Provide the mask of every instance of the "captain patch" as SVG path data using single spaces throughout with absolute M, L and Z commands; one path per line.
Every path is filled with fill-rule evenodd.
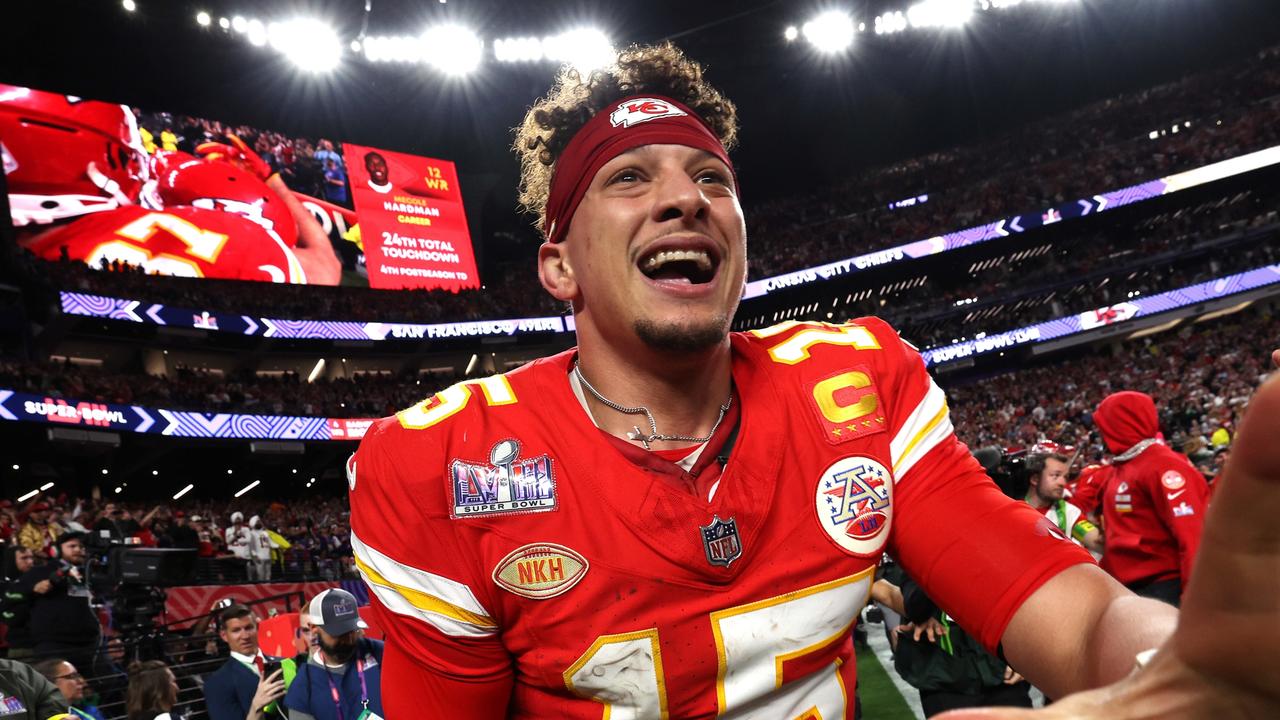
M 526 459 L 519 459 L 520 443 L 512 438 L 496 443 L 491 452 L 488 464 L 455 460 L 450 464 L 449 473 L 453 519 L 506 514 L 517 514 L 552 511 L 558 506 L 552 459 L 546 454 Z
M 861 366 L 855 366 L 817 381 L 811 388 L 812 407 L 824 437 L 830 444 L 839 444 L 888 430 L 882 405 L 869 369 Z
M 836 461 L 823 472 L 817 483 L 815 497 L 817 519 L 822 528 L 833 542 L 843 550 L 855 556 L 870 557 L 878 555 L 886 543 L 892 518 L 892 475 L 884 465 L 870 457 L 850 456 Z

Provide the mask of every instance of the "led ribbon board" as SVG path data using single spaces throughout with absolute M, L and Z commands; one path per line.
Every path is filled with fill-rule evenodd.
M 440 339 L 466 337 L 511 336 L 572 331 L 572 326 L 559 316 L 427 324 L 273 319 L 228 313 L 219 313 L 167 306 L 162 304 L 64 291 L 60 293 L 61 309 L 66 314 L 197 329 L 271 338 L 345 340 Z
M 981 225 L 788 273 L 748 282 L 743 296 L 744 300 L 791 288 L 905 260 L 921 258 L 1004 237 L 1067 220 L 1107 211 L 1256 170 L 1280 163 L 1280 145 L 1183 172 L 1067 203 L 1036 213 L 1016 215 Z
M 319 441 L 360 439 L 374 419 L 256 415 L 229 413 L 206 413 L 150 408 L 139 406 L 55 398 L 0 389 L 0 420 L 38 422 L 65 426 L 189 438 Z
M 971 340 L 926 350 L 921 353 L 928 366 L 1027 344 L 1034 344 L 1138 318 L 1154 315 L 1184 306 L 1197 304 L 1280 282 L 1280 264 L 1263 267 L 1146 297 L 1131 300 L 1105 307 Z

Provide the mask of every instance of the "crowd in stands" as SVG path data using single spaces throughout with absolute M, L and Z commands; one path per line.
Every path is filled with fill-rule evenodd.
M 38 562 L 53 557 L 56 540 L 65 532 L 81 532 L 100 537 L 104 531 L 110 541 L 144 548 L 194 548 L 200 561 L 194 580 L 198 582 L 242 582 L 248 579 L 334 579 L 354 577 L 349 536 L 349 515 L 345 498 L 310 498 L 305 504 L 280 501 L 208 500 L 186 499 L 155 504 L 113 501 L 100 497 L 39 496 L 16 505 L 10 500 L 0 500 L 0 547 L 20 545 L 33 551 Z M 251 534 L 265 533 L 271 570 L 261 577 L 250 578 L 249 562 L 254 560 Z
M 969 227 L 1019 213 L 1037 211 L 1272 146 L 1280 141 L 1280 48 L 1270 48 L 1243 63 L 1190 76 L 1158 87 L 1121 95 L 1002 134 L 994 139 L 915 158 L 873 171 L 853 173 L 847 181 L 806 196 L 782 198 L 747 210 L 748 237 L 753 239 L 749 277 L 765 277 Z M 928 201 L 895 210 L 888 204 L 927 193 Z
M 954 382 L 939 378 L 948 394 L 953 422 L 961 439 L 971 446 L 1029 447 L 1045 440 L 1081 448 L 1084 460 L 1100 460 L 1104 453 L 1100 438 L 1093 431 L 1091 415 L 1103 397 L 1118 390 L 1135 390 L 1148 393 L 1155 399 L 1166 440 L 1211 475 L 1221 465 L 1249 397 L 1271 370 L 1269 356 L 1280 341 L 1280 316 L 1264 310 L 1250 310 L 1230 319 L 1190 325 L 1160 335 L 1096 351 L 1075 358 Z

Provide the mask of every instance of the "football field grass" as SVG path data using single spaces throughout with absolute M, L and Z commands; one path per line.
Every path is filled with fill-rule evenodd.
M 868 647 L 857 645 L 856 652 L 858 691 L 862 704 L 862 717 L 866 720 L 915 720 L 916 716 L 909 707 L 881 664 L 873 650 Z

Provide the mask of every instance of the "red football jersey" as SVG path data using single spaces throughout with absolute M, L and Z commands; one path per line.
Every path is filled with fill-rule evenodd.
M 1103 492 L 1103 512 L 1106 549 L 1100 565 L 1121 582 L 1128 585 L 1179 577 L 1184 590 L 1189 579 L 1203 528 L 1209 493 L 1205 479 L 1183 455 L 1161 444 L 1154 444 L 1128 462 L 1116 464 Z
M 920 356 L 879 319 L 862 319 L 846 325 L 789 323 L 732 337 L 735 400 L 741 410 L 736 436 L 712 496 L 648 469 L 594 427 L 568 382 L 575 351 L 536 361 L 508 374 L 457 385 L 372 427 L 348 465 L 355 556 L 391 652 L 406 655 L 413 668 L 383 690 L 387 715 L 476 717 L 474 712 L 430 695 L 434 676 L 478 683 L 514 677 L 509 718 L 591 718 L 625 718 L 852 718 L 855 671 L 851 632 L 882 552 L 888 549 L 967 630 L 993 649 L 1022 601 L 1058 571 L 1092 559 L 1040 514 L 1003 496 L 953 433 L 943 392 L 928 376 Z
M 25 245 L 45 260 L 58 260 L 64 246 L 70 258 L 98 268 L 102 260 L 123 262 L 151 273 L 189 277 L 203 277 L 297 283 L 306 283 L 305 274 L 297 259 L 277 234 L 246 218 L 232 213 L 188 207 L 173 207 L 160 212 L 133 205 L 86 216 L 41 234 Z

